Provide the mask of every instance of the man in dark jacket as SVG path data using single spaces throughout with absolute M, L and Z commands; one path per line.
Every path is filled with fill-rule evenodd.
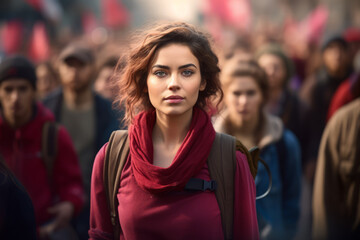
M 46 97 L 43 102 L 55 115 L 56 120 L 65 126 L 69 132 L 74 143 L 76 151 L 79 157 L 85 191 L 87 198 L 83 211 L 75 221 L 75 228 L 77 229 L 80 239 L 88 239 L 89 219 L 90 204 L 89 200 L 92 168 L 95 155 L 102 145 L 107 142 L 112 131 L 119 128 L 118 116 L 112 109 L 111 102 L 96 94 L 92 89 L 95 72 L 94 57 L 92 50 L 85 44 L 74 43 L 65 47 L 58 57 L 57 68 L 61 82 L 62 88 Z
M 64 127 L 60 126 L 56 134 L 57 138 L 53 141 L 57 150 L 55 158 L 52 163 L 52 172 L 45 163 L 46 158 L 42 149 L 43 131 L 45 123 L 54 122 L 54 115 L 41 104 L 35 102 L 36 96 L 36 80 L 35 69 L 31 62 L 25 58 L 20 56 L 6 58 L 0 65 L 0 102 L 1 106 L 0 125 L 0 152 L 4 158 L 6 163 L 27 190 L 32 200 L 34 206 L 36 221 L 40 238 L 46 238 L 50 235 L 55 235 L 64 230 L 69 224 L 72 217 L 81 210 L 84 200 L 84 195 L 81 174 L 77 156 L 69 135 Z M 70 235 L 61 235 L 68 239 Z
M 305 174 L 309 180 L 309 183 L 313 181 L 315 166 L 319 147 L 322 134 L 326 124 L 327 113 L 328 111 L 331 99 L 339 85 L 351 75 L 351 65 L 349 64 L 348 43 L 340 36 L 334 36 L 325 41 L 322 47 L 322 56 L 323 66 L 313 75 L 306 80 L 300 91 L 300 96 L 304 102 L 308 104 L 309 110 L 307 115 L 304 120 L 306 129 L 309 131 L 307 148 L 303 154 L 306 156 L 304 168 Z

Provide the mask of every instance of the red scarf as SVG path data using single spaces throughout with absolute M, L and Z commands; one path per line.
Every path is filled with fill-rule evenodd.
M 209 116 L 201 109 L 194 107 L 193 114 L 189 130 L 172 163 L 168 168 L 163 168 L 153 165 L 153 151 L 152 134 L 156 119 L 155 111 L 147 112 L 143 112 L 136 116 L 133 123 L 129 129 L 131 166 L 132 166 L 133 173 L 138 185 L 142 188 L 152 193 L 157 193 L 175 190 L 182 190 L 191 177 L 197 174 L 205 164 L 211 149 L 215 136 L 215 131 L 213 127 Z

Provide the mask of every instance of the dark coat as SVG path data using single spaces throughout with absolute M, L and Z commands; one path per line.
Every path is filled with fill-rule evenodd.
M 123 114 L 115 112 L 112 108 L 112 105 L 110 101 L 102 97 L 94 92 L 95 112 L 95 120 L 96 124 L 95 135 L 95 153 L 107 142 L 112 132 L 122 127 L 119 122 Z M 60 122 L 61 116 L 61 112 L 63 100 L 63 89 L 58 89 L 52 93 L 43 100 L 44 105 L 51 110 L 54 114 L 57 122 Z

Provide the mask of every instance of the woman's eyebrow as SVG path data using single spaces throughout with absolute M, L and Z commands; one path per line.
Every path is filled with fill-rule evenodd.
M 170 69 L 170 67 L 163 65 L 157 64 L 152 67 L 153 68 L 157 68 L 166 69 Z
M 187 64 L 179 66 L 178 69 L 188 68 L 189 67 L 193 67 L 197 68 L 196 65 L 195 65 L 191 63 L 189 64 Z M 157 68 L 166 69 L 170 69 L 170 67 L 165 65 L 155 64 L 157 65 L 152 66 L 152 68 Z
M 197 70 L 197 68 L 194 64 L 190 63 L 191 64 L 186 64 L 179 67 L 178 69 L 186 68 L 191 67 L 195 67 Z

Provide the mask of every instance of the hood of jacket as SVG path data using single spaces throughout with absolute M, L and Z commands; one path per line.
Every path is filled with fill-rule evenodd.
M 38 136 L 42 131 L 43 124 L 46 122 L 55 120 L 54 115 L 46 108 L 40 103 L 34 103 L 34 113 L 32 118 L 29 122 L 22 126 L 16 129 L 12 128 L 5 120 L 1 114 L 0 117 L 0 140 L 2 141 L 7 139 L 11 139 L 15 137 L 17 139 L 29 140 L 34 139 L 34 136 Z
M 267 113 L 264 113 L 265 117 L 265 124 L 263 133 L 257 146 L 261 149 L 270 144 L 278 141 L 282 137 L 284 129 L 284 126 L 281 119 L 280 118 Z M 227 120 L 228 114 L 227 110 L 225 110 L 213 119 L 213 124 L 216 131 L 219 132 L 226 133 L 232 135 L 231 133 L 226 132 L 225 121 L 226 118 Z

